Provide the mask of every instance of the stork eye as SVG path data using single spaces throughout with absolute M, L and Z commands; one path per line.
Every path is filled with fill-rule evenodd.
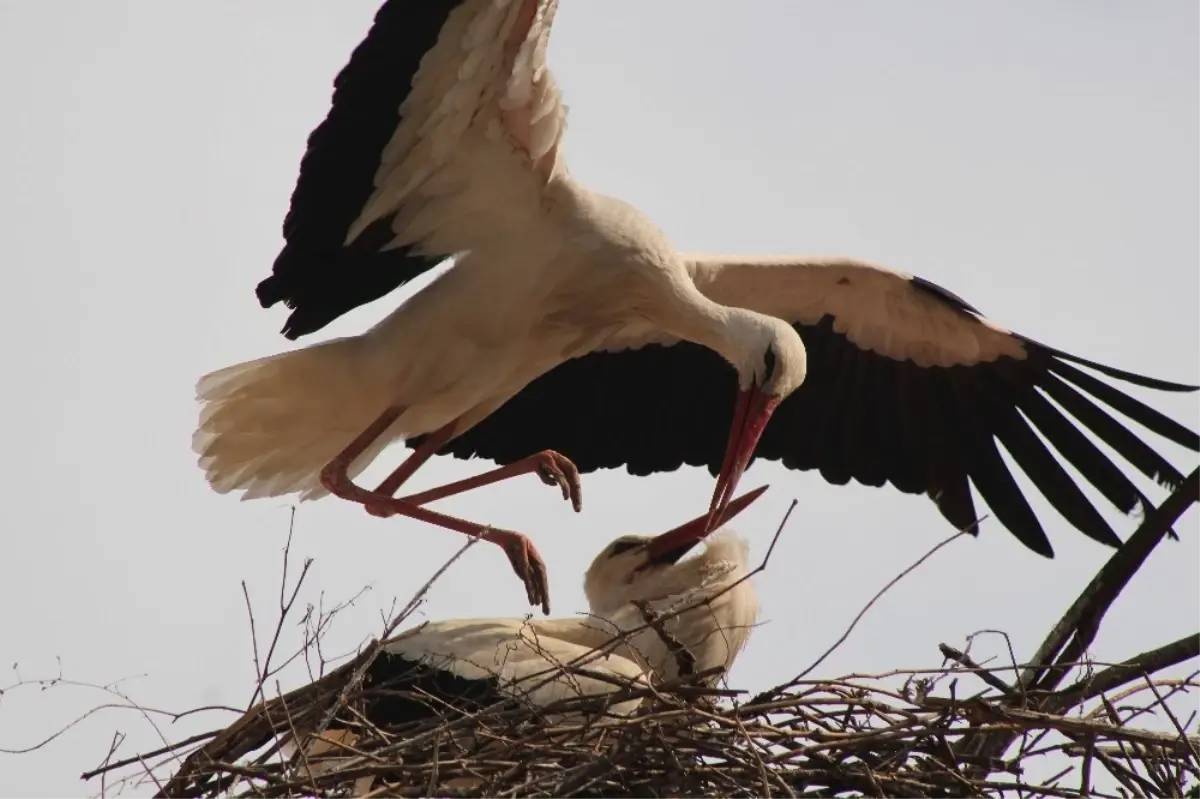
M 770 382 L 777 366 L 777 356 L 774 347 L 770 345 L 764 355 L 765 372 L 763 382 L 765 384 Z
M 611 544 L 611 555 L 614 556 L 633 549 L 641 545 L 643 542 L 636 540 L 620 540 Z

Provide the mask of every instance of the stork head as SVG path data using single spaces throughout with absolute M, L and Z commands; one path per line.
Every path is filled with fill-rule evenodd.
M 705 528 L 705 534 L 718 527 L 742 474 L 748 466 L 763 432 L 777 406 L 802 384 L 806 376 L 807 361 L 806 350 L 799 335 L 791 325 L 777 318 L 731 307 L 726 320 L 726 356 L 738 371 L 739 387 L 727 444 L 712 498 Z
M 592 613 L 607 616 L 632 601 L 657 598 L 680 593 L 693 586 L 687 584 L 693 577 L 681 575 L 676 579 L 679 561 L 709 535 L 707 513 L 658 536 L 624 535 L 611 542 L 594 560 L 585 575 L 584 588 Z M 727 504 L 718 523 L 717 528 L 736 516 L 766 491 L 767 486 L 762 486 Z

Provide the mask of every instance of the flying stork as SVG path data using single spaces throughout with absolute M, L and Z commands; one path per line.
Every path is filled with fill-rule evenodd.
M 1051 543 L 997 448 L 998 441 L 1061 515 L 1085 535 L 1111 546 L 1121 541 L 1059 461 L 1070 463 L 1108 502 L 1127 514 L 1148 500 L 1124 472 L 1075 423 L 1087 429 L 1135 469 L 1169 486 L 1182 474 L 1117 417 L 1126 417 L 1169 441 L 1200 452 L 1198 434 L 1086 371 L 1163 392 L 1196 390 L 1095 363 L 1005 329 L 954 294 L 921 278 L 852 259 L 681 254 L 636 208 L 582 186 L 567 170 L 561 143 L 567 113 L 545 56 L 556 0 L 387 0 L 336 81 L 330 112 L 311 134 L 283 229 L 285 245 L 256 293 L 262 305 L 292 308 L 282 332 L 292 340 L 315 332 L 352 309 L 386 295 L 449 258 L 454 264 L 368 332 L 229 367 L 200 378 L 196 391 L 204 406 L 192 446 L 216 491 L 244 490 L 244 499 L 296 493 L 306 500 L 331 492 L 384 517 L 397 513 L 493 541 L 505 549 L 532 602 L 548 612 L 544 565 L 526 537 L 430 511 L 427 502 L 520 474 L 535 472 L 580 508 L 579 473 L 620 466 L 639 476 L 696 464 L 718 475 L 709 513 L 715 520 L 754 455 L 820 474 L 835 485 L 851 481 L 929 496 L 955 527 L 975 530 L 973 486 L 1000 523 L 1032 550 L 1052 558 Z M 434 454 L 492 459 L 499 467 L 475 478 L 394 499 L 409 477 Z M 387 444 L 402 438 L 414 452 L 372 492 L 352 481 Z
M 387 640 L 364 676 L 362 716 L 381 729 L 445 715 L 449 712 L 475 713 L 514 697 L 543 708 L 574 697 L 612 695 L 627 687 L 678 680 L 680 658 L 672 647 L 680 644 L 691 656 L 690 665 L 700 684 L 714 685 L 729 669 L 746 644 L 758 614 L 758 597 L 748 577 L 748 543 L 729 530 L 719 530 L 706 540 L 707 513 L 657 537 L 622 536 L 600 551 L 586 572 L 584 586 L 589 605 L 589 615 L 551 619 L 505 618 L 457 619 L 427 623 Z M 356 742 L 353 726 L 335 726 L 309 745 L 308 756 L 343 750 Z M 660 617 L 671 641 L 648 626 L 635 602 L 645 601 Z M 763 487 L 730 502 L 719 524 L 728 521 L 762 493 Z M 644 697 L 636 696 L 606 706 L 604 714 L 627 715 L 640 706 Z M 581 715 L 576 709 L 557 714 L 558 721 Z M 703 540 L 705 548 L 693 557 L 683 557 Z

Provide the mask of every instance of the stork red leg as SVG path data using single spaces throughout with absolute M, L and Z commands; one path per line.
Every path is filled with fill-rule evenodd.
M 533 605 L 540 605 L 545 615 L 550 613 L 547 569 L 539 554 L 531 541 L 522 534 L 472 522 L 411 504 L 402 499 L 386 498 L 372 498 L 372 504 L 376 503 L 396 514 L 402 515 L 437 526 L 480 538 L 500 546 L 506 554 L 514 571 L 525 584 L 529 602 Z
M 582 505 L 582 491 L 579 471 L 570 459 L 553 450 L 545 450 L 515 462 L 478 475 L 435 488 L 401 497 L 402 501 L 417 505 L 424 504 L 529 473 L 536 473 L 547 485 L 560 487 L 564 500 L 569 500 L 576 512 L 580 512 Z M 375 489 L 374 493 L 392 496 L 404 480 L 394 481 L 395 477 L 404 469 L 403 465 Z M 366 509 L 375 515 L 390 516 L 392 511 L 371 505 Z
M 426 509 L 405 500 L 369 491 L 355 484 L 348 476 L 348 466 L 372 444 L 403 412 L 404 408 L 389 408 L 321 471 L 320 481 L 324 488 L 340 498 L 360 503 L 390 515 L 399 514 L 494 543 L 504 550 L 514 570 L 524 583 L 530 603 L 541 606 L 544 613 L 549 615 L 549 599 L 547 569 L 531 540 L 519 533 L 497 529 Z M 429 438 L 384 483 L 394 482 L 397 488 L 414 472 L 449 438 L 449 429 L 442 429 Z
M 371 492 L 373 496 L 381 496 L 389 499 L 393 498 L 396 492 L 416 471 L 449 440 L 453 432 L 453 422 L 430 434 L 422 444 L 415 449 L 412 454 Z M 368 512 L 385 518 L 394 514 L 376 506 L 373 501 L 365 503 Z M 425 504 L 419 502 L 413 504 Z

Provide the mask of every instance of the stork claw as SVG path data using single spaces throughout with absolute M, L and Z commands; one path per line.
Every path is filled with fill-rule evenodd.
M 524 536 L 516 533 L 505 534 L 502 542 L 492 538 L 496 543 L 500 543 L 510 561 L 512 568 L 525 584 L 528 600 L 531 605 L 540 605 L 544 615 L 549 615 L 550 609 L 547 569 L 540 555 L 530 540 Z
M 401 498 L 400 501 L 419 506 L 532 471 L 545 483 L 559 488 L 564 499 L 570 501 L 575 511 L 580 512 L 582 508 L 582 490 L 579 470 L 569 458 L 552 450 L 544 450 L 512 464 L 463 480 Z M 355 500 L 362 503 L 369 514 L 381 518 L 388 518 L 397 514 L 392 495 L 398 487 L 389 477 L 373 492 L 366 492 L 366 496 Z
M 582 488 L 579 470 L 571 460 L 562 454 L 552 450 L 544 450 L 533 457 L 538 458 L 537 473 L 541 480 L 548 485 L 559 487 L 564 500 L 570 501 L 575 511 L 580 512 L 582 508 Z

